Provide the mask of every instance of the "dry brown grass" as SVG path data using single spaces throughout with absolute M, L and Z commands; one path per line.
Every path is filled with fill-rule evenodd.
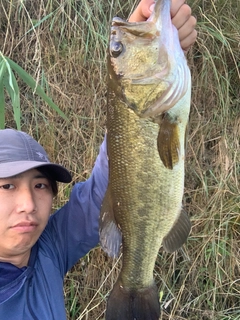
M 192 0 L 190 3 L 199 22 L 198 28 L 199 34 L 197 43 L 188 55 L 193 78 L 192 93 L 192 101 L 186 170 L 184 205 L 191 218 L 193 226 L 191 235 L 183 249 L 171 255 L 167 254 L 160 249 L 154 273 L 160 292 L 160 297 L 163 310 L 161 319 L 215 320 L 240 320 L 240 145 L 240 20 L 240 2 L 233 0 L 226 1 L 220 0 Z M 22 116 L 22 129 L 28 131 L 41 142 L 54 160 L 63 164 L 71 170 L 75 181 L 86 179 L 91 172 L 104 132 L 106 105 L 106 66 L 105 62 L 108 26 L 111 13 L 117 13 L 123 17 L 130 11 L 133 1 L 108 2 L 87 0 L 83 1 L 34 1 L 0 0 L 0 22 L 1 26 L 0 41 L 1 51 L 19 64 L 37 80 L 69 118 L 70 124 L 63 120 L 35 95 L 20 81 Z M 107 293 L 115 281 L 120 267 L 120 262 L 112 261 L 97 247 L 83 259 L 67 274 L 65 283 L 66 306 L 69 319 L 103 319 Z M 55 208 L 66 202 L 70 191 L 70 186 L 62 186 Z M 11 109 L 7 100 L 7 126 L 15 126 Z M 32 27 L 38 22 L 37 28 Z

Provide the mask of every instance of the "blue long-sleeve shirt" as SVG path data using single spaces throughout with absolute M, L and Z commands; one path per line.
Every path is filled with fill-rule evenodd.
M 82 257 L 98 244 L 99 240 L 99 234 L 98 229 L 100 208 L 106 190 L 108 178 L 108 164 L 106 152 L 106 140 L 102 145 L 90 178 L 86 182 L 78 183 L 74 186 L 68 203 L 51 216 L 45 229 L 31 251 L 29 262 L 27 267 L 19 268 L 9 263 L 0 262 L 0 320 L 66 320 L 66 316 L 63 291 L 63 283 L 64 277 L 68 270 Z

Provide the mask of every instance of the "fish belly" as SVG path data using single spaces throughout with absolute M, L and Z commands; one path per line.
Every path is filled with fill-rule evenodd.
M 166 168 L 160 158 L 157 143 L 159 132 L 159 125 L 151 120 L 140 118 L 129 108 L 119 105 L 108 110 L 108 132 L 107 136 L 110 173 L 108 191 L 115 222 L 122 234 L 122 246 L 123 254 L 122 269 L 118 279 L 109 297 L 106 315 L 106 320 L 129 320 L 138 319 L 158 320 L 160 313 L 158 294 L 153 278 L 153 271 L 156 258 L 163 239 L 169 232 L 181 211 L 184 179 L 184 160 L 180 159 L 177 165 L 170 169 Z M 116 305 L 122 306 L 116 309 Z
M 120 227 L 122 233 L 123 257 L 122 280 L 124 286 L 140 288 L 151 285 L 153 281 L 153 269 L 157 254 L 162 242 L 163 238 L 167 235 L 180 212 L 183 194 L 184 174 L 184 162 L 181 158 L 179 162 L 172 170 L 165 167 L 160 158 L 157 145 L 157 141 L 159 130 L 159 125 L 148 119 L 139 118 L 130 108 L 117 108 L 114 111 L 114 122 L 109 123 L 108 140 L 108 149 L 110 165 L 110 176 L 109 180 L 115 220 Z

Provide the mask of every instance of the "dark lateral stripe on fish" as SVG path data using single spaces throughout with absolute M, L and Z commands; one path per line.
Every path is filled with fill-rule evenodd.
M 173 122 L 171 122 L 168 115 L 166 114 L 163 118 L 160 124 L 160 127 L 157 142 L 158 149 L 160 157 L 165 167 L 169 169 L 173 169 L 173 168 L 179 161 L 179 152 L 180 148 L 179 133 L 179 128 L 177 123 Z

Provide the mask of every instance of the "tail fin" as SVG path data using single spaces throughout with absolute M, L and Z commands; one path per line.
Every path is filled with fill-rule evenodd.
M 120 281 L 117 281 L 112 290 L 109 297 L 107 304 L 106 316 L 105 320 L 159 320 L 160 314 L 160 307 L 157 287 L 155 284 L 150 287 L 145 288 L 140 290 L 129 290 L 120 285 Z

